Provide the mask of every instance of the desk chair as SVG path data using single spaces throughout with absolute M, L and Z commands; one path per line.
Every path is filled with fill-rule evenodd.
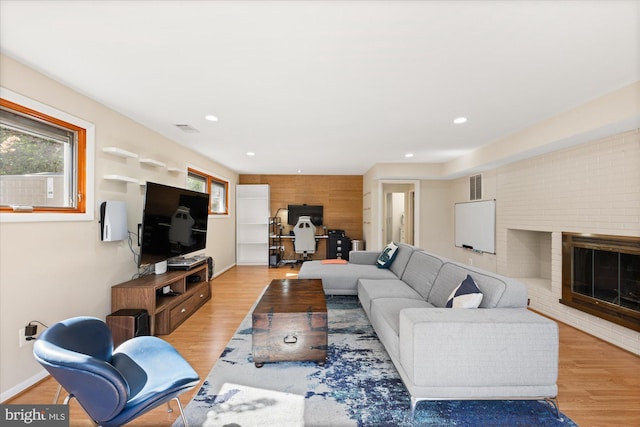
M 294 239 L 294 245 L 295 253 L 300 255 L 301 261 L 305 261 L 310 259 L 309 255 L 314 254 L 316 250 L 316 241 L 315 236 L 316 232 L 316 228 L 312 222 L 310 216 L 300 216 L 293 230 L 295 238 Z
M 33 352 L 36 359 L 69 394 L 64 403 L 74 397 L 96 425 L 107 427 L 120 426 L 165 403 L 176 399 L 184 425 L 186 422 L 178 396 L 198 384 L 199 376 L 174 348 L 164 340 L 151 336 L 141 336 L 130 339 L 114 349 L 110 330 L 102 320 L 91 317 L 75 317 L 55 324 L 43 332 L 35 343 Z

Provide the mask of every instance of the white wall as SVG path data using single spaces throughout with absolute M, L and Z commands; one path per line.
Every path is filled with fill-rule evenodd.
M 421 244 L 420 246 L 426 250 L 450 258 L 454 256 L 453 237 L 452 231 L 454 224 L 453 222 L 454 218 L 453 205 L 451 201 L 452 182 L 447 180 L 422 180 L 420 186 L 421 192 L 419 212 L 422 223 L 420 240 Z
M 365 243 L 366 250 L 377 250 L 377 242 L 382 231 L 378 229 L 378 222 L 379 220 L 377 211 L 378 199 L 383 196 L 377 190 L 378 184 L 375 175 L 375 171 L 371 168 L 363 177 L 363 239 Z
M 34 319 L 49 324 L 75 315 L 90 315 L 103 318 L 111 312 L 110 286 L 130 279 L 138 271 L 126 242 L 100 242 L 98 217 L 91 222 L 0 223 L 0 400 L 5 400 L 40 378 L 43 371 L 33 358 L 31 343 L 19 349 L 17 331 Z M 164 168 L 151 168 L 141 165 L 134 159 L 121 159 L 103 153 L 102 147 L 115 146 L 182 168 L 188 163 L 230 180 L 230 217 L 210 219 L 206 254 L 215 258 L 216 274 L 235 265 L 235 185 L 239 179 L 236 173 L 163 137 L 114 111 L 2 55 L 0 59 L 0 86 L 94 124 L 96 133 L 95 176 L 95 200 L 122 200 L 127 203 L 128 229 L 134 231 L 141 220 L 144 188 L 136 184 L 115 183 L 101 179 L 104 174 L 120 174 L 165 184 L 184 187 L 186 175 L 170 173 Z

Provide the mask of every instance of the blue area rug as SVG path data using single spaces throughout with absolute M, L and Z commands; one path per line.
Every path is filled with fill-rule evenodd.
M 291 410 L 289 425 L 320 426 L 483 426 L 577 426 L 563 414 L 559 420 L 549 404 L 539 401 L 424 401 L 419 403 L 412 421 L 410 410 L 410 397 L 386 351 L 378 339 L 356 297 L 333 296 L 327 298 L 329 326 L 329 346 L 327 363 L 321 367 L 312 362 L 291 362 L 267 363 L 261 368 L 255 368 L 252 359 L 251 316 L 249 312 L 199 391 L 184 410 L 191 426 L 263 426 L 274 425 L 265 414 L 273 413 L 274 419 L 283 420 L 275 398 L 270 398 L 270 391 L 275 396 L 286 394 L 304 398 L 303 420 Z M 234 390 L 230 384 L 250 388 L 253 394 L 247 395 L 249 400 L 228 401 L 229 392 L 219 393 L 222 388 Z

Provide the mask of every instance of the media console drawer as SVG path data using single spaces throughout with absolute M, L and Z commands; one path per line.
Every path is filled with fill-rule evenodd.
M 210 295 L 210 288 L 207 286 L 200 286 L 197 291 L 170 310 L 169 318 L 170 328 L 172 331 L 201 306 L 204 302 L 208 300 Z

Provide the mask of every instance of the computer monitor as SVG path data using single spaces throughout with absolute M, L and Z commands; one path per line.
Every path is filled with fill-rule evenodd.
M 323 205 L 305 205 L 288 205 L 288 219 L 287 223 L 292 226 L 296 224 L 300 216 L 310 216 L 313 224 L 317 226 L 323 225 Z

